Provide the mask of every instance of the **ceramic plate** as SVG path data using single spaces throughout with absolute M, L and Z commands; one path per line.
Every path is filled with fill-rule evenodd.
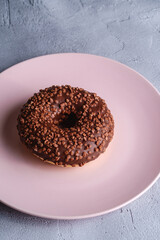
M 19 64 L 12 67 L 0 74 L 0 191 L 0 200 L 4 203 L 14 208 L 27 213 L 43 217 L 59 219 L 74 219 L 95 216 L 110 212 L 123 206 L 139 196 L 152 185 L 158 177 L 160 170 L 160 97 L 158 93 L 144 77 L 126 66 L 112 60 L 97 56 L 84 54 L 55 54 L 32 59 Z M 92 92 L 96 92 L 101 97 L 105 99 L 107 104 L 113 115 L 115 122 L 115 132 L 113 140 L 104 154 L 94 161 L 87 164 L 81 168 L 62 168 L 53 166 L 43 162 L 30 154 L 20 142 L 17 134 L 16 125 L 16 119 L 20 108 L 32 94 L 43 88 L 55 85 L 67 84 L 80 87 Z

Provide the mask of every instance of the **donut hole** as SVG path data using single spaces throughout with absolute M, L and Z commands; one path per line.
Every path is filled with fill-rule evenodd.
M 65 114 L 64 119 L 60 122 L 59 126 L 62 128 L 70 128 L 75 126 L 79 119 L 78 118 L 74 112 L 69 113 L 71 114 Z

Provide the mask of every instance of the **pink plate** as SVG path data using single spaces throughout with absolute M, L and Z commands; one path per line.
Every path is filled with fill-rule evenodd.
M 139 196 L 153 184 L 159 176 L 160 169 L 160 97 L 158 93 L 145 78 L 130 68 L 112 60 L 97 56 L 84 54 L 55 54 L 41 57 L 29 60 L 12 67 L 0 74 L 0 184 L 0 198 L 2 202 L 14 208 L 27 213 L 43 217 L 61 219 L 74 219 L 95 216 L 110 212 L 130 202 Z M 59 85 L 64 84 L 81 87 L 94 92 L 106 100 L 108 106 L 111 110 L 115 121 L 115 134 L 113 140 L 104 154 L 103 154 L 96 160 L 87 164 L 81 168 L 61 168 L 50 165 L 32 156 L 20 143 L 16 128 L 16 120 L 18 112 L 23 103 L 34 93 L 41 89 L 55 84 Z

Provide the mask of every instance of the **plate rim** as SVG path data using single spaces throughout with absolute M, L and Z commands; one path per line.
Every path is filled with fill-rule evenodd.
M 19 211 L 19 212 L 27 214 L 31 216 L 39 217 L 48 219 L 63 220 L 72 220 L 83 219 L 95 217 L 110 213 L 115 211 L 129 204 L 139 198 L 151 188 L 159 178 L 160 177 L 160 173 L 158 173 L 158 174 L 154 180 L 142 191 L 139 194 L 127 201 L 122 204 L 108 210 L 90 214 L 75 216 L 57 216 L 49 215 L 38 213 L 38 214 L 34 212 L 30 211 L 24 210 L 11 204 L 9 204 L 4 201 L 0 200 L 0 202 L 4 204 L 9 207 L 13 208 L 15 210 Z
M 140 73 L 135 70 L 127 65 L 125 64 L 110 58 L 99 55 L 92 54 L 86 53 L 82 53 L 68 52 L 64 53 L 66 52 L 62 53 L 58 53 L 48 54 L 38 56 L 31 58 L 25 60 L 12 65 L 6 69 L 5 69 L 0 72 L 0 76 L 4 74 L 7 71 L 17 66 L 17 65 L 24 64 L 26 62 L 27 62 L 38 59 L 39 58 L 44 58 L 48 56 L 59 55 L 84 55 L 88 56 L 101 58 L 110 61 L 114 63 L 122 66 L 133 72 L 138 75 L 142 78 L 143 78 L 143 80 L 153 88 L 160 97 L 160 92 L 147 78 Z
M 30 211 L 19 208 L 19 207 L 6 202 L 0 199 L 0 202 L 6 205 L 7 206 L 12 208 L 23 213 L 34 216 L 39 217 L 51 219 L 62 220 L 70 220 L 81 219 L 90 218 L 103 215 L 114 211 L 119 209 L 127 205 L 140 197 L 150 189 L 159 178 L 160 176 L 160 170 L 159 172 L 155 177 L 151 183 L 142 191 L 138 194 L 127 201 L 119 205 L 108 210 L 92 213 L 83 215 L 75 216 L 55 216 L 47 214 L 48 215 L 41 213 L 37 213 L 33 211 Z M 135 70 L 128 66 L 124 64 L 113 59 L 98 55 L 85 53 L 75 53 L 70 52 L 66 53 L 58 53 L 42 55 L 28 59 L 13 65 L 9 67 L 1 72 L 0 73 L 0 78 L 7 71 L 17 66 L 18 65 L 23 64 L 26 62 L 27 62 L 41 58 L 44 58 L 49 56 L 58 55 L 76 55 L 96 57 L 104 59 L 124 67 L 131 71 L 140 76 L 143 81 L 147 83 L 155 92 L 160 98 L 160 93 L 156 87 L 147 79 L 141 74 Z

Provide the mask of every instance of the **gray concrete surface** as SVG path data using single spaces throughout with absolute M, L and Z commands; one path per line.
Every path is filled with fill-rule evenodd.
M 133 68 L 142 74 L 160 91 L 160 1 L 156 0 L 112 0 L 26 0 L 0 0 L 0 72 L 14 64 L 33 57 L 46 54 L 62 52 L 77 52 L 90 53 L 105 56 L 119 61 Z M 21 239 L 25 240 L 32 239 L 38 240 L 43 239 L 51 240 L 55 239 L 62 240 L 79 240 L 86 239 L 99 240 L 103 239 L 126 240 L 135 239 L 156 240 L 160 239 L 160 179 L 147 193 L 137 200 L 123 208 L 112 213 L 103 216 L 90 219 L 69 221 L 65 221 L 49 220 L 30 216 L 11 209 L 0 203 L 0 240 L 17 240 Z

